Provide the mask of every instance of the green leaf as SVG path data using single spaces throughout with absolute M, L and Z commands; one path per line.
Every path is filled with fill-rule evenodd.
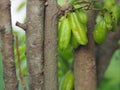
M 76 0 L 57 0 L 57 4 L 61 6 L 62 6 L 67 2 L 71 3 L 75 1 Z
M 120 49 L 118 49 L 114 54 L 112 58 L 111 59 L 109 66 L 106 72 L 105 73 L 105 77 L 108 78 L 109 78 L 115 81 L 116 82 L 120 82 Z M 112 74 L 113 72 L 114 74 L 115 75 Z
M 103 2 L 95 2 L 94 7 L 100 9 L 102 9 L 104 5 L 103 6 Z
M 26 2 L 23 2 L 17 7 L 16 11 L 19 12 L 24 6 L 25 8 Z

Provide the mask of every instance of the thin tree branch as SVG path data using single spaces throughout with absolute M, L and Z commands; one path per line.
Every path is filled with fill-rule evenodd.
M 19 22 L 16 22 L 16 26 L 20 27 L 21 28 L 25 31 L 26 31 L 26 24 L 23 24 Z
M 0 33 L 1 33 L 5 31 L 5 27 L 0 25 Z
M 16 52 L 18 59 L 18 71 L 20 79 L 23 89 L 23 90 L 27 90 L 27 88 L 25 84 L 24 78 L 21 68 L 20 59 L 20 55 L 18 42 L 18 36 L 15 36 L 16 40 Z

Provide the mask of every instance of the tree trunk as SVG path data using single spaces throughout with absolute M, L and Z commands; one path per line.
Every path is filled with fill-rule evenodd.
M 94 45 L 95 47 L 92 33 L 93 32 L 94 24 L 94 12 L 92 11 L 88 11 L 88 18 L 89 16 L 88 25 L 88 36 L 89 42 L 87 46 L 81 46 L 79 50 L 78 48 L 75 53 L 74 67 L 75 81 L 75 90 L 96 90 L 96 71 L 95 58 Z
M 2 54 L 3 68 L 4 80 L 5 86 L 5 90 L 17 90 L 18 88 L 18 84 L 16 74 L 15 66 L 14 55 L 13 42 L 13 38 L 11 24 L 11 20 L 10 5 L 10 1 L 8 0 L 1 0 L 0 3 L 0 30 L 2 49 Z
M 43 70 L 43 63 L 44 65 L 43 60 L 43 36 L 44 20 L 44 0 L 28 0 L 27 5 L 27 26 L 26 35 L 27 51 L 26 50 L 27 58 L 27 63 L 29 76 L 29 80 L 30 84 L 29 83 L 30 90 L 43 90 L 44 77 Z
M 44 52 L 45 68 L 44 66 L 45 72 L 44 70 L 45 76 L 45 90 L 58 90 L 58 86 L 57 82 L 58 84 L 57 73 L 57 16 L 55 15 L 56 11 L 57 13 L 56 0 L 49 0 L 47 1 L 48 5 L 46 8 L 45 15 L 45 35 L 44 48 Z

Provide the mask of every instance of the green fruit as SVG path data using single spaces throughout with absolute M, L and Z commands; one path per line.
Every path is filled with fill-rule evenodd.
M 103 16 L 101 14 L 98 14 L 97 18 L 96 16 L 96 23 L 99 23 L 102 19 L 103 21 Z
M 112 29 L 112 18 L 110 14 L 111 13 L 105 13 L 104 18 L 106 22 L 107 29 L 110 30 Z
M 114 5 L 116 6 L 112 6 L 111 12 L 112 12 L 113 19 L 114 19 L 118 22 L 120 18 L 120 6 L 118 5 Z
M 74 88 L 74 75 L 72 71 L 68 71 L 62 79 L 60 83 L 59 90 L 73 90 Z
M 77 9 L 81 7 L 80 4 L 76 4 L 76 2 L 74 2 L 73 7 L 73 8 Z
M 61 16 L 59 20 L 58 21 L 58 31 L 60 29 L 61 23 L 66 17 L 65 16 Z
M 73 13 L 70 13 L 69 18 L 69 20 L 72 31 L 73 34 L 78 43 L 82 45 L 86 45 L 88 42 L 86 31 L 88 31 L 85 29 L 87 29 L 84 24 L 80 22 L 76 13 L 75 12 L 71 12 Z
M 86 11 L 82 9 L 74 11 L 76 12 L 77 16 L 82 23 L 87 23 L 88 19 L 88 17 Z
M 95 25 L 97 26 L 95 26 L 93 35 L 95 42 L 99 44 L 103 43 L 106 39 L 108 29 L 107 31 L 107 29 L 105 20 L 104 19 L 100 21 L 101 22 Z
M 115 0 L 104 0 L 104 7 L 109 10 L 111 10 L 111 8 L 114 4 L 115 6 Z
M 67 19 L 64 15 L 60 25 L 58 29 L 58 38 L 59 40 L 58 45 L 60 49 L 64 49 L 67 48 L 68 45 L 70 41 L 71 35 L 71 30 L 70 25 L 68 19 L 68 17 Z
M 65 16 L 61 16 L 59 20 L 58 21 L 58 38 L 60 38 L 60 34 L 61 30 L 59 29 L 61 29 L 61 25 L 63 21 L 64 21 L 66 17 Z
M 71 41 L 71 45 L 75 50 L 79 45 L 79 44 L 73 34 L 72 33 Z

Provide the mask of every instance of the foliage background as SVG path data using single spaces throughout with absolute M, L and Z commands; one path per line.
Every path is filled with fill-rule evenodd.
M 26 57 L 25 52 L 26 54 L 26 47 L 25 42 L 26 44 L 25 34 L 24 30 L 21 29 L 15 26 L 15 22 L 18 21 L 22 23 L 24 23 L 26 19 L 26 7 L 25 9 L 26 5 L 26 0 L 15 0 L 11 1 L 12 3 L 12 14 L 13 32 L 15 36 L 16 34 L 19 38 L 19 49 L 20 53 L 21 65 L 22 73 L 24 74 L 24 78 L 27 86 L 28 82 L 27 81 L 27 72 Z M 105 73 L 103 78 L 100 83 L 98 87 L 98 90 L 120 90 L 120 49 L 117 49 L 114 53 L 112 57 L 109 65 Z M 59 68 L 58 72 L 59 84 L 61 80 L 67 72 L 67 71 L 71 69 L 74 56 L 74 52 L 72 47 L 70 45 L 66 50 L 62 51 L 58 49 L 58 70 Z M 2 60 L 1 51 L 0 53 L 0 90 L 4 90 L 3 71 L 2 64 Z M 18 79 L 19 81 L 18 68 L 18 64 L 16 54 L 16 50 L 13 52 L 15 53 L 16 69 Z M 23 90 L 20 82 L 19 85 L 19 90 Z M 15 45 L 14 46 L 15 48 Z

